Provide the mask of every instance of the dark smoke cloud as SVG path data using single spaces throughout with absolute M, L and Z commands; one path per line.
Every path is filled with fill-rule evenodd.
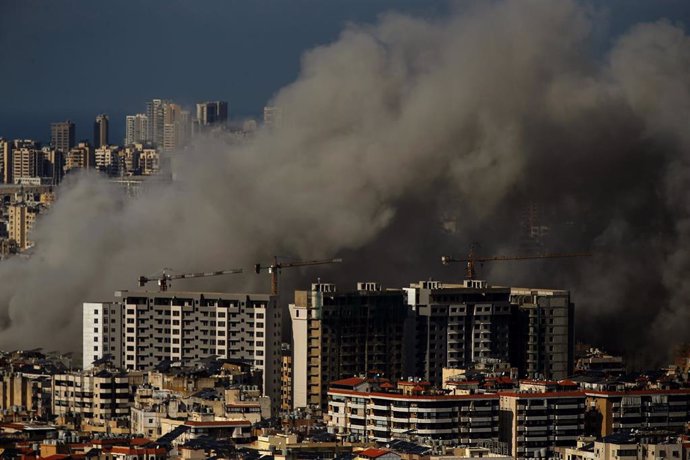
M 283 108 L 284 125 L 260 132 L 252 142 L 237 147 L 218 139 L 203 139 L 173 159 L 174 182 L 151 188 L 137 200 L 124 200 L 118 191 L 95 177 L 83 177 L 62 188 L 60 199 L 38 228 L 36 254 L 29 260 L 14 259 L 0 265 L 3 330 L 0 345 L 7 347 L 44 345 L 80 348 L 80 302 L 110 298 L 112 289 L 132 287 L 137 275 L 171 266 L 185 271 L 249 265 L 277 253 L 316 258 L 340 253 L 348 258 L 341 272 L 325 272 L 338 281 L 373 278 L 398 285 L 429 276 L 459 278 L 461 272 L 440 268 L 437 258 L 452 249 L 463 250 L 474 238 L 486 242 L 483 250 L 507 253 L 518 251 L 521 209 L 531 201 L 548 210 L 552 250 L 592 250 L 596 255 L 591 260 L 496 265 L 484 271 L 492 281 L 572 288 L 578 311 L 578 336 L 632 354 L 647 348 L 645 363 L 663 359 L 671 344 L 688 339 L 688 287 L 690 225 L 688 124 L 690 107 L 690 42 L 683 29 L 666 22 L 638 25 L 619 38 L 605 56 L 592 52 L 590 40 L 601 19 L 596 12 L 574 1 L 506 1 L 484 3 L 466 13 L 442 20 L 424 20 L 390 13 L 374 26 L 349 26 L 337 41 L 304 54 L 300 78 L 277 94 L 273 103 Z M 222 289 L 267 289 L 267 280 L 241 276 L 215 282 Z M 449 235 L 440 230 L 441 216 L 455 220 L 457 231 Z M 284 279 L 299 283 L 312 279 L 288 274 Z

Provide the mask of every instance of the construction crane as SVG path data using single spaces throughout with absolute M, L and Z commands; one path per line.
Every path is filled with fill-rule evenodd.
M 278 257 L 274 257 L 274 260 L 272 264 L 268 265 L 255 264 L 255 272 L 258 274 L 265 270 L 271 275 L 271 291 L 273 295 L 278 295 L 278 276 L 281 269 L 325 264 L 338 263 L 342 262 L 342 259 L 337 258 L 317 260 L 286 262 L 279 262 Z
M 449 256 L 442 256 L 441 261 L 444 265 L 448 265 L 452 263 L 466 263 L 465 279 L 471 280 L 476 278 L 476 263 L 480 263 L 494 261 L 515 261 L 524 260 L 547 259 L 564 258 L 587 257 L 592 255 L 589 253 L 557 253 L 536 255 L 514 256 L 493 256 L 485 257 L 476 255 L 474 249 L 475 245 L 472 245 L 469 253 L 466 258 L 456 258 Z
M 170 286 L 170 280 L 195 278 L 217 276 L 231 274 L 238 274 L 243 272 L 243 269 L 233 269 L 210 272 L 201 272 L 177 274 L 171 273 L 169 268 L 164 268 L 161 275 L 145 276 L 140 276 L 138 280 L 139 287 L 144 287 L 147 283 L 155 281 L 158 283 L 161 292 L 167 291 Z

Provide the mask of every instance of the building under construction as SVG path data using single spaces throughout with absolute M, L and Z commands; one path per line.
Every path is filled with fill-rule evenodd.
M 315 283 L 310 291 L 295 291 L 295 303 L 289 306 L 292 323 L 293 368 L 292 379 L 293 408 L 308 407 L 324 409 L 327 399 L 328 383 L 339 378 L 372 372 L 388 378 L 397 379 L 403 376 L 404 356 L 414 352 L 412 341 L 406 341 L 405 326 L 410 317 L 410 310 L 405 304 L 402 290 L 382 290 L 379 283 L 358 283 L 356 292 L 337 293 L 334 284 Z

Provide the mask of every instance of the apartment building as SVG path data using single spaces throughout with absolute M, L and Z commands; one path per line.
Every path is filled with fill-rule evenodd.
M 10 410 L 13 408 L 20 411 L 25 411 L 33 415 L 44 416 L 50 412 L 51 408 L 51 377 L 48 375 L 27 375 L 19 373 L 4 373 L 0 378 L 0 409 L 5 410 Z
M 124 374 L 113 373 L 108 371 L 100 371 L 96 372 L 90 372 L 59 374 L 53 376 L 52 387 L 52 411 L 54 415 L 64 415 L 68 414 L 80 416 L 84 419 L 95 419 L 102 421 L 123 417 L 129 417 L 131 404 L 130 403 L 131 391 L 128 376 Z
M 66 173 L 77 170 L 91 169 L 95 167 L 96 165 L 94 149 L 89 144 L 81 141 L 77 146 L 72 147 L 65 155 L 65 159 L 64 172 Z
M 295 303 L 289 306 L 292 323 L 293 372 L 292 377 L 292 408 L 309 407 L 325 410 L 327 399 L 327 383 L 342 378 L 374 371 L 390 378 L 400 378 L 403 374 L 403 357 L 413 344 L 405 340 L 404 328 L 409 309 L 405 304 L 401 290 L 382 290 L 379 283 L 358 283 L 356 292 L 337 293 L 334 284 L 314 283 L 309 291 L 295 291 Z
M 30 238 L 30 234 L 34 226 L 40 210 L 37 205 L 30 205 L 24 202 L 20 202 L 8 206 L 8 233 L 9 239 L 15 241 L 19 250 L 24 250 L 34 245 Z
M 531 458 L 556 459 L 556 449 L 575 446 L 578 438 L 584 432 L 585 394 L 579 391 L 555 391 L 537 392 L 537 388 L 532 388 L 528 391 L 504 392 L 500 393 L 500 441 L 508 444 L 511 456 L 518 459 Z
M 146 292 L 116 291 L 117 301 L 110 303 L 84 303 L 84 360 L 103 356 L 106 352 L 113 355 L 116 364 L 128 370 L 149 370 L 166 358 L 186 364 L 212 356 L 248 362 L 262 374 L 263 393 L 270 397 L 274 409 L 280 406 L 281 338 L 281 312 L 277 305 L 275 296 L 260 294 L 238 294 L 203 292 L 184 292 L 180 291 Z M 108 328 L 99 325 L 104 325 L 107 319 Z
M 587 407 L 597 411 L 601 416 L 600 436 L 604 436 L 636 430 L 666 430 L 679 433 L 683 432 L 690 418 L 690 390 L 686 389 L 672 390 L 650 390 L 608 391 L 586 391 L 587 401 Z
M 497 360 L 508 363 L 517 368 L 520 376 L 534 378 L 563 379 L 572 373 L 573 340 L 573 308 L 568 291 L 491 286 L 484 280 L 466 280 L 461 284 L 446 284 L 435 281 L 422 281 L 404 289 L 408 303 L 414 311 L 416 317 L 414 369 L 416 373 L 438 386 L 442 385 L 442 368 L 470 368 L 476 363 L 487 360 Z
M 65 153 L 75 145 L 75 124 L 69 120 L 62 122 L 51 123 L 51 145 L 57 150 Z
M 82 328 L 83 332 L 82 345 L 82 360 L 84 369 L 90 369 L 94 363 L 106 357 L 110 359 L 112 365 L 121 369 L 123 364 L 122 357 L 123 331 L 122 327 L 123 317 L 123 311 L 122 304 L 117 302 L 85 302 L 82 307 Z
M 564 449 L 562 456 L 563 460 L 646 460 L 669 459 L 685 459 L 689 457 L 683 453 L 687 449 L 682 442 L 676 439 L 648 439 L 644 433 L 633 433 L 627 432 L 607 436 L 602 439 L 588 442 L 584 441 L 579 442 L 577 447 Z
M 467 280 L 461 285 L 442 284 L 437 281 L 423 281 L 411 284 L 409 288 L 405 288 L 408 304 L 414 307 L 416 314 L 417 334 L 415 371 L 436 386 L 442 386 L 442 368 L 469 368 L 473 363 L 490 358 L 510 362 L 513 357 L 511 353 L 511 344 L 516 341 L 513 323 L 515 319 L 515 307 L 510 304 L 510 288 L 490 287 L 485 281 L 475 280 Z
M 517 305 L 520 317 L 518 323 L 519 330 L 518 335 L 522 340 L 515 345 L 519 347 L 518 359 L 510 363 L 519 368 L 522 376 L 529 378 L 537 378 L 559 380 L 566 378 L 573 373 L 574 339 L 573 329 L 574 323 L 574 305 L 571 301 L 569 291 L 564 290 L 542 289 L 511 287 L 511 304 Z
M 352 437 L 357 440 L 367 442 L 390 442 L 397 439 L 424 442 L 434 441 L 448 445 L 475 446 L 479 441 L 498 440 L 499 396 L 495 394 L 479 394 L 451 395 L 431 390 L 429 383 L 413 379 L 409 381 L 400 381 L 394 384 L 356 377 L 332 382 L 328 391 L 328 412 L 325 418 L 330 432 L 342 437 Z

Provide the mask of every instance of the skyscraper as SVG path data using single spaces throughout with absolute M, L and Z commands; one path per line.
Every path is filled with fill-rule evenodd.
M 179 105 L 172 103 L 166 103 L 164 106 L 164 119 L 163 142 L 159 146 L 164 152 L 169 152 L 184 146 L 189 140 L 191 132 L 191 119 L 189 111 L 182 110 Z
M 200 126 L 207 126 L 215 124 L 222 124 L 227 123 L 228 117 L 228 103 L 225 101 L 207 101 L 209 102 L 197 103 L 196 107 L 197 109 L 196 117 L 197 121 Z
M 93 144 L 94 148 L 98 148 L 109 144 L 108 138 L 109 130 L 109 120 L 108 116 L 104 114 L 99 114 L 96 118 L 94 125 L 94 140 Z
M 159 99 L 153 99 L 147 103 L 148 131 L 151 142 L 157 147 L 163 146 L 164 141 L 165 119 L 165 107 L 170 104 L 170 101 Z
M 10 141 L 0 138 L 0 159 L 2 171 L 2 177 L 3 183 L 8 184 L 12 184 L 12 149 L 13 145 Z
M 131 145 L 136 143 L 140 143 L 144 144 L 152 141 L 149 130 L 149 119 L 147 115 L 144 114 L 126 115 L 126 130 L 125 145 Z
M 69 120 L 62 122 L 51 123 L 51 144 L 55 149 L 64 153 L 68 151 L 75 145 L 75 124 Z

